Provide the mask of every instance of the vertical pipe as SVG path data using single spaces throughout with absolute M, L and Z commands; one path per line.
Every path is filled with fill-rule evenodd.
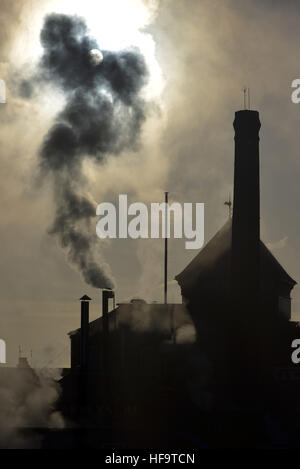
M 110 359 L 110 340 L 109 333 L 110 335 L 109 326 L 109 315 L 108 311 L 109 307 L 109 298 L 114 298 L 114 292 L 111 290 L 103 290 L 102 295 L 102 340 L 103 372 L 103 399 L 107 407 L 111 409 L 112 407 L 111 384 Z
M 88 400 L 87 391 L 87 376 L 88 361 L 89 321 L 89 301 L 92 299 L 85 295 L 80 299 L 81 303 L 81 317 L 80 340 L 80 372 L 79 376 L 78 389 L 78 409 L 80 415 L 84 415 Z
M 108 299 L 107 290 L 103 290 L 102 295 L 102 314 L 103 336 L 103 363 L 104 375 L 106 376 L 108 372 L 108 357 L 109 353 L 108 348 L 109 344 L 108 339 L 109 333 L 108 312 Z
M 103 290 L 102 295 L 102 314 L 103 336 L 103 360 L 104 374 L 106 375 L 108 374 L 109 364 L 109 321 L 108 306 L 109 298 L 115 299 L 114 291 L 110 290 Z
M 87 368 L 88 362 L 88 346 L 89 324 L 89 304 L 90 298 L 86 295 L 81 298 L 81 318 L 80 341 L 80 367 L 83 371 Z
M 168 223 L 168 192 L 165 192 L 165 240 L 164 261 L 164 303 L 167 304 L 167 280 L 168 272 L 167 274 L 168 262 L 168 237 L 167 239 L 168 233 L 168 229 L 167 231 Z

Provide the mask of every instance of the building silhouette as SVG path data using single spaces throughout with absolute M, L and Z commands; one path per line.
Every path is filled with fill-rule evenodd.
M 70 333 L 71 349 L 71 370 L 62 380 L 63 393 L 61 407 L 69 418 L 88 426 L 108 422 L 113 436 L 129 446 L 189 444 L 196 439 L 199 444 L 242 446 L 246 443 L 257 445 L 276 439 L 276 424 L 284 422 L 288 432 L 296 431 L 298 414 L 297 397 L 298 388 L 296 368 L 291 362 L 291 342 L 297 335 L 297 324 L 291 321 L 291 292 L 296 283 L 260 239 L 259 135 L 260 123 L 258 111 L 243 110 L 235 113 L 234 199 L 232 216 L 176 278 L 182 293 L 183 304 L 148 304 L 142 300 L 133 300 L 127 304 L 120 304 L 109 312 L 109 299 L 115 297 L 111 290 L 104 290 L 102 316 L 90 323 L 88 317 L 89 297 L 81 297 L 81 328 Z

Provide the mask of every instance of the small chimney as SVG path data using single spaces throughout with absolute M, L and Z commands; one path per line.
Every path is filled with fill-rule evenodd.
M 89 302 L 92 299 L 85 295 L 80 299 L 81 303 L 81 318 L 80 341 L 80 366 L 81 370 L 86 370 L 88 365 L 88 350 L 89 328 Z
M 104 372 L 106 376 L 108 372 L 109 360 L 109 320 L 108 313 L 109 299 L 115 297 L 114 292 L 111 290 L 103 290 L 102 295 L 102 313 L 103 335 L 103 360 Z

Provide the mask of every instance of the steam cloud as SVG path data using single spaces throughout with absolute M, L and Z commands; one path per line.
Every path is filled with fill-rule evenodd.
M 141 128 L 146 116 L 146 104 L 140 93 L 148 78 L 148 73 L 143 56 L 136 47 L 116 52 L 102 51 L 103 61 L 96 67 L 90 60 L 89 51 L 98 47 L 97 43 L 89 34 L 84 20 L 78 17 L 55 14 L 46 17 L 41 34 L 41 41 L 44 51 L 35 81 L 54 85 L 64 92 L 66 99 L 65 107 L 56 118 L 55 122 L 44 139 L 39 155 L 41 173 L 43 177 L 52 176 L 56 209 L 55 219 L 49 233 L 58 236 L 60 244 L 68 251 L 68 259 L 80 270 L 86 283 L 99 288 L 113 288 L 113 282 L 106 267 L 99 258 L 97 237 L 91 234 L 92 230 L 91 222 L 95 214 L 95 205 L 82 191 L 85 181 L 82 169 L 83 162 L 87 157 L 102 164 L 109 154 L 119 155 L 125 149 L 137 149 Z M 30 97 L 30 87 L 24 82 L 21 88 L 23 93 Z
M 42 440 L 42 436 L 35 430 L 38 428 L 64 428 L 64 422 L 60 412 L 55 411 L 55 404 L 59 396 L 59 386 L 57 382 L 59 376 L 53 376 L 49 370 L 43 370 L 35 371 L 29 367 L 24 368 L 2 368 L 0 378 L 0 449 L 5 449 L 40 448 Z

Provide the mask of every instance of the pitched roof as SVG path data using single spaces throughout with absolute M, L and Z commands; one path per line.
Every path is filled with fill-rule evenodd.
M 178 274 L 175 278 L 183 289 L 189 289 L 196 285 L 203 276 L 209 276 L 216 269 L 224 270 L 230 268 L 231 258 L 230 254 L 231 250 L 232 228 L 232 221 L 230 218 L 223 226 L 200 251 L 181 273 Z M 262 241 L 260 241 L 260 251 L 262 271 L 268 272 L 272 271 L 279 277 L 280 281 L 294 286 L 297 282 L 291 278 L 278 261 L 268 249 Z

